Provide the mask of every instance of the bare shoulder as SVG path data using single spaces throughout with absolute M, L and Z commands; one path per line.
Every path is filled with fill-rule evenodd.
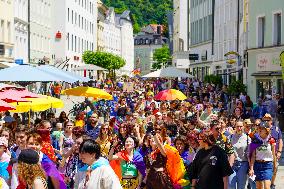
M 37 189 L 43 189 L 47 188 L 46 181 L 44 179 L 40 178 L 37 178 L 35 179 L 33 185 L 34 183 L 34 187 L 32 188 Z

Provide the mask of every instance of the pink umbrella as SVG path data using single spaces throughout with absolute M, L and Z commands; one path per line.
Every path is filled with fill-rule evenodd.
M 3 91 L 11 89 L 22 90 L 26 89 L 24 87 L 20 87 L 13 85 L 3 84 L 5 83 L 0 83 L 0 91 Z
M 15 108 L 4 101 L 2 100 L 0 100 L 0 111 L 4 111 L 15 110 Z
M 6 90 L 2 92 L 0 92 L 0 99 L 4 101 L 9 103 L 12 102 L 26 102 L 29 101 L 23 98 L 39 98 L 40 96 L 34 93 L 30 92 L 26 90 L 17 90 L 9 89 L 11 90 Z

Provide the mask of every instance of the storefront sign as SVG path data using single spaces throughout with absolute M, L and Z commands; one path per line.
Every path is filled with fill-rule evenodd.
M 282 70 L 282 78 L 284 81 L 284 51 L 282 51 L 280 55 L 280 58 Z
M 266 53 L 258 54 L 256 57 L 256 71 L 277 71 L 281 70 L 280 58 L 279 57 L 279 52 L 275 52 L 277 53 Z
M 238 62 L 238 59 L 240 55 L 236 52 L 232 51 L 229 52 L 224 55 L 227 65 L 228 64 L 234 64 Z

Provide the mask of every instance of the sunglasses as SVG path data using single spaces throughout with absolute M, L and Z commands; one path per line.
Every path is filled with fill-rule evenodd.
M 221 127 L 216 127 L 215 130 L 217 131 L 221 130 Z
M 102 130 L 108 130 L 110 128 L 102 128 Z
M 155 128 L 155 131 L 162 131 L 162 129 L 160 128 Z

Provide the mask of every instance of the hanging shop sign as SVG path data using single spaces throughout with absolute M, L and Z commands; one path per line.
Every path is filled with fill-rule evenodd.
M 227 52 L 224 56 L 227 64 L 233 64 L 237 63 L 240 56 L 237 52 L 231 51 L 229 52 Z
M 256 57 L 256 71 L 260 72 L 267 71 L 278 71 L 282 69 L 281 66 L 279 54 L 279 52 L 274 52 L 270 53 L 265 53 L 257 54 Z
M 282 78 L 284 81 L 284 51 L 282 51 L 280 55 L 280 58 L 282 70 Z

